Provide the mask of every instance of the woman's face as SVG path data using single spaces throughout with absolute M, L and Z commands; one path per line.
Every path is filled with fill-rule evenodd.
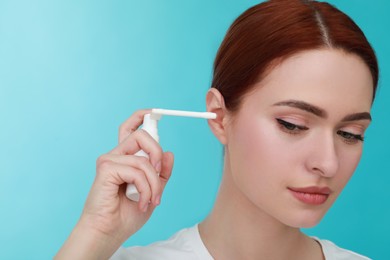
M 226 153 L 233 181 L 240 192 L 256 207 L 287 225 L 295 227 L 309 227 L 318 223 L 340 193 L 352 175 L 360 159 L 362 153 L 364 133 L 370 122 L 370 111 L 373 94 L 372 78 L 369 69 L 359 57 L 336 50 L 323 49 L 302 52 L 284 61 L 270 72 L 265 79 L 258 83 L 254 90 L 244 98 L 242 105 L 227 128 Z

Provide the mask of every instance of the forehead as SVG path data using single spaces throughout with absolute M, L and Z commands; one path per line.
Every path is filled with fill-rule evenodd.
M 373 93 L 373 86 L 371 74 L 366 64 L 356 55 L 346 53 L 340 50 L 330 49 L 321 49 L 301 52 L 285 60 L 271 70 L 263 80 L 257 84 L 253 90 L 244 101 L 244 105 L 250 105 L 265 106 L 273 104 L 282 100 L 287 100 L 291 99 L 304 101 L 323 108 L 332 114 L 332 112 L 343 113 L 352 113 L 366 111 L 370 111 Z

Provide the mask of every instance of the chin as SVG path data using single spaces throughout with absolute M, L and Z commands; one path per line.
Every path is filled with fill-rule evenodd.
M 308 222 L 301 223 L 299 226 L 296 227 L 301 228 L 311 228 L 315 226 L 320 223 L 320 220 L 316 221 Z
M 319 224 L 322 219 L 324 215 L 325 214 L 318 214 L 318 212 L 314 213 L 315 212 L 309 212 L 305 214 L 298 214 L 294 216 L 292 214 L 290 217 L 287 221 L 284 222 L 286 225 L 297 228 L 311 228 Z

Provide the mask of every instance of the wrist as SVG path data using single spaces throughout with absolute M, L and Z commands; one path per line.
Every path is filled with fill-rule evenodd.
M 123 241 L 120 241 L 117 237 L 103 232 L 95 228 L 88 220 L 88 218 L 82 216 L 79 221 L 62 247 L 55 257 L 55 259 L 107 259 L 114 254 L 114 253 L 120 246 Z

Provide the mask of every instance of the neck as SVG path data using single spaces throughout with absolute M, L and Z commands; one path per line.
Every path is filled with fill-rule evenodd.
M 199 232 L 204 243 L 211 255 L 216 259 L 317 259 L 312 257 L 318 254 L 318 259 L 322 259 L 322 252 L 320 246 L 312 239 L 303 234 L 299 229 L 285 225 L 276 219 L 264 212 L 246 198 L 244 194 L 239 191 L 232 180 L 228 167 L 225 166 L 225 170 L 219 192 L 213 210 L 205 220 L 199 224 Z

